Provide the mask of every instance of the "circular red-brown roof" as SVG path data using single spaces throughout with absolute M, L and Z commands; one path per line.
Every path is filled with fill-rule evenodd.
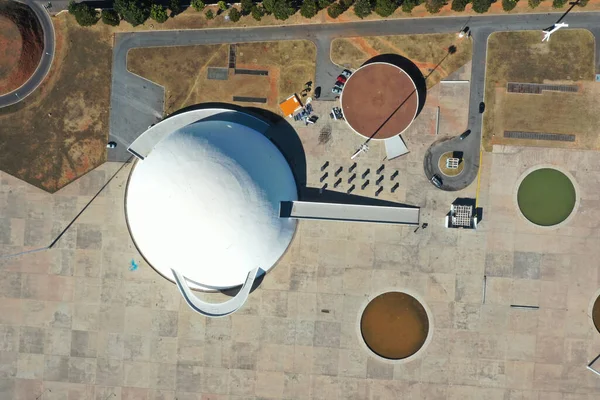
M 365 137 L 375 139 L 386 139 L 402 133 L 412 122 L 416 116 L 418 108 L 418 94 L 414 82 L 403 69 L 388 63 L 371 63 L 360 68 L 352 74 L 345 84 L 340 98 L 342 111 L 347 122 L 353 130 Z

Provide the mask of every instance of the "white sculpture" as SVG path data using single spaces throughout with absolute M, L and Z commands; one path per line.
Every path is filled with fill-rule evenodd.
M 564 23 L 557 23 L 550 27 L 543 30 L 544 34 L 545 34 L 543 40 L 542 38 L 542 42 L 547 41 L 549 41 L 551 34 L 564 27 L 568 27 L 568 24 Z

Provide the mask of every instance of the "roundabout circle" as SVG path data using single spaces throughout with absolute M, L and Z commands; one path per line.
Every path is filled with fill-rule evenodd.
M 433 330 L 430 314 L 423 302 L 417 299 L 414 295 L 401 291 L 390 290 L 370 298 L 360 314 L 359 323 L 359 329 L 361 341 L 373 356 L 386 362 L 401 363 L 413 360 L 426 346 L 430 342 Z
M 522 216 L 531 223 L 541 227 L 555 227 L 566 222 L 573 215 L 577 205 L 577 195 L 573 179 L 564 172 L 550 166 L 533 168 L 524 174 L 517 185 L 516 199 L 518 208 Z
M 459 175 L 463 172 L 465 163 L 461 156 L 459 156 L 453 151 L 444 152 L 440 157 L 438 161 L 438 167 L 441 173 L 446 176 L 450 177 L 454 177 Z M 459 162 L 457 168 L 449 168 L 447 165 L 447 160 L 453 158 L 458 158 Z

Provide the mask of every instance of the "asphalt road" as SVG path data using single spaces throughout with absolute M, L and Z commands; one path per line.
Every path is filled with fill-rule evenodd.
M 18 1 L 27 5 L 33 10 L 43 30 L 44 42 L 44 50 L 39 64 L 31 77 L 21 86 L 15 90 L 4 95 L 0 95 L 0 108 L 12 105 L 19 102 L 35 91 L 45 78 L 50 69 L 53 60 L 55 48 L 55 37 L 53 25 L 50 16 L 44 7 L 39 3 L 29 0 Z
M 163 88 L 128 72 L 126 66 L 126 57 L 128 49 L 142 47 L 171 46 L 305 39 L 313 41 L 317 47 L 316 72 L 315 86 L 322 86 L 322 100 L 334 100 L 331 87 L 341 68 L 332 63 L 330 57 L 331 40 L 337 37 L 370 36 L 458 32 L 466 23 L 471 28 L 473 43 L 473 59 L 470 83 L 470 94 L 468 126 L 472 133 L 463 140 L 456 138 L 432 144 L 424 161 L 424 171 L 429 179 L 434 174 L 442 175 L 437 165 L 438 156 L 449 150 L 463 151 L 465 160 L 465 170 L 456 178 L 443 177 L 443 190 L 460 190 L 471 184 L 477 176 L 480 155 L 482 115 L 479 111 L 479 105 L 484 99 L 485 64 L 488 36 L 495 31 L 528 30 L 540 30 L 553 24 L 562 13 L 540 14 L 479 16 L 469 17 L 440 17 L 346 23 L 301 25 L 293 26 L 150 32 L 118 34 L 114 51 L 111 108 L 111 139 L 119 143 L 118 149 L 109 150 L 109 160 L 124 161 L 127 157 L 126 147 L 150 125 L 160 119 L 163 110 L 164 94 Z M 600 13 L 596 12 L 570 13 L 566 20 L 570 28 L 587 28 L 596 35 L 596 70 L 600 71 L 600 26 Z

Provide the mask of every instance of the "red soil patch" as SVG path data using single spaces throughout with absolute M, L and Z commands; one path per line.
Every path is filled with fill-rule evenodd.
M 13 2 L 1 2 L 0 7 L 0 94 L 6 94 L 18 88 L 28 80 L 37 68 L 43 52 L 43 32 L 33 12 L 25 5 Z

